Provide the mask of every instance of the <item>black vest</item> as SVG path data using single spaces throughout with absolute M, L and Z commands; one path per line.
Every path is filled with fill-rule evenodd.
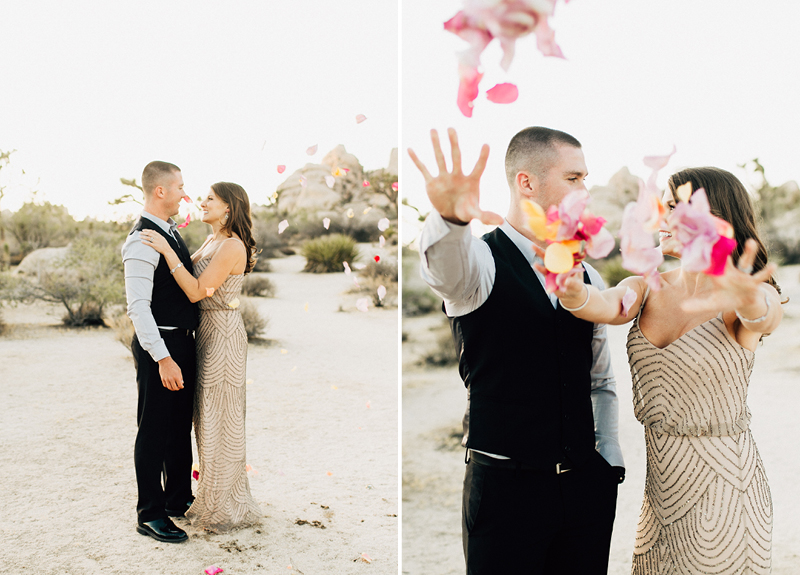
M 496 278 L 487 302 L 465 316 L 449 318 L 459 358 L 459 372 L 468 390 L 468 404 L 464 419 L 464 436 L 462 444 L 472 449 L 505 456 L 547 470 L 555 469 L 557 462 L 580 466 L 595 454 L 594 424 L 591 397 L 591 381 L 593 324 L 575 317 L 560 306 L 554 308 L 530 264 L 512 241 L 498 228 L 482 237 L 490 247 L 496 266 Z
M 196 329 L 198 325 L 198 306 L 191 302 L 176 282 L 164 257 L 160 256 L 154 275 L 154 281 L 151 308 L 152 313 L 157 325 L 192 330 Z M 144 229 L 154 230 L 166 238 L 170 245 L 178 255 L 185 268 L 192 274 L 193 268 L 190 255 L 184 244 L 178 242 L 160 228 L 157 224 L 146 218 L 140 218 L 133 227 L 130 233 Z

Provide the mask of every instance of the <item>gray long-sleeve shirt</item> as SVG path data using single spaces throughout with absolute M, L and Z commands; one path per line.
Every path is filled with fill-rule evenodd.
M 444 301 L 448 316 L 457 317 L 470 313 L 487 301 L 494 283 L 496 272 L 495 263 L 488 244 L 472 236 L 470 227 L 452 224 L 443 219 L 439 213 L 433 210 L 426 220 L 420 239 L 421 276 Z M 595 425 L 596 449 L 613 466 L 625 467 L 618 439 L 618 400 L 607 342 L 606 325 L 595 323 L 592 342 L 593 360 L 591 371 L 591 395 Z M 532 242 L 511 226 L 507 220 L 499 227 L 513 242 L 530 264 L 541 261 L 532 249 Z M 602 290 L 606 287 L 599 273 L 589 265 L 584 263 L 592 284 Z M 548 294 L 554 307 L 558 305 L 556 294 Z M 536 275 L 544 287 L 546 278 L 534 269 Z M 506 458 L 501 454 L 488 454 L 495 457 Z

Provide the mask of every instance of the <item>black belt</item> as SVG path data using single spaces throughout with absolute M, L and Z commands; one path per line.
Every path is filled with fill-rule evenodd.
M 174 336 L 189 337 L 193 336 L 193 330 L 185 329 L 163 329 L 159 328 L 159 331 L 162 336 L 163 337 L 167 335 Z
M 533 465 L 510 459 L 500 459 L 472 450 L 467 450 L 467 460 L 471 459 L 477 464 L 490 467 L 509 469 L 548 471 L 541 465 Z M 568 464 L 558 463 L 555 466 L 555 473 L 559 474 L 573 470 Z

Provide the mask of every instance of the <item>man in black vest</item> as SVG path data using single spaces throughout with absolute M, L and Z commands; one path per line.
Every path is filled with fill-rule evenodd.
M 188 535 L 171 521 L 170 516 L 183 516 L 191 502 L 191 429 L 196 367 L 194 332 L 198 322 L 198 311 L 171 276 L 177 268 L 169 269 L 165 259 L 151 247 L 143 245 L 139 237 L 139 230 L 152 229 L 163 235 L 181 257 L 181 265 L 192 271 L 190 255 L 171 218 L 178 213 L 180 201 L 185 196 L 181 171 L 174 164 L 155 161 L 145 167 L 142 178 L 145 201 L 144 209 L 122 248 L 129 315 L 137 332 L 132 342 L 138 391 L 137 432 L 134 455 L 138 490 L 138 532 L 164 542 L 182 542 Z
M 468 403 L 463 422 L 467 461 L 462 504 L 462 534 L 468 574 L 518 573 L 594 575 L 607 572 L 618 485 L 624 478 L 624 466 L 617 436 L 618 405 L 604 327 L 577 319 L 545 291 L 543 275 L 532 267 L 538 260 L 532 244 L 539 243 L 528 228 L 521 201 L 531 198 L 546 210 L 574 190 L 585 190 L 586 166 L 579 141 L 566 133 L 538 127 L 522 130 L 510 141 L 504 165 L 512 197 L 507 218 L 479 209 L 479 182 L 489 154 L 485 145 L 472 174 L 463 175 L 456 132 L 449 129 L 453 168 L 449 173 L 436 131 L 431 134 L 439 174 L 434 178 L 411 149 L 409 154 L 425 178 L 427 192 L 433 206 L 420 238 L 421 275 L 443 299 L 459 355 L 459 370 L 468 390 Z M 479 240 L 472 237 L 468 224 L 473 219 L 500 226 Z M 586 263 L 585 279 L 602 288 L 602 278 Z

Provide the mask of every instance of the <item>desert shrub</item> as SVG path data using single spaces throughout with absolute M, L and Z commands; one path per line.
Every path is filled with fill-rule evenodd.
M 404 280 L 402 288 L 402 312 L 404 317 L 414 317 L 434 312 L 441 310 L 442 300 L 431 291 L 427 286 L 420 288 L 408 286 Z
M 109 305 L 124 303 L 126 299 L 123 272 L 123 266 L 119 253 L 120 238 L 115 242 L 108 242 L 105 237 L 86 236 L 75 240 L 64 258 L 54 263 L 51 269 L 41 272 L 37 281 L 25 281 L 23 289 L 25 298 L 63 304 L 68 313 L 62 319 L 65 325 L 74 326 L 103 325 L 103 311 Z
M 275 293 L 275 287 L 272 281 L 268 278 L 259 274 L 250 274 L 245 277 L 242 288 L 242 293 L 247 296 L 264 297 L 274 297 Z
M 456 353 L 455 345 L 450 331 L 442 333 L 438 336 L 434 345 L 423 357 L 422 361 L 427 365 L 442 367 L 455 364 L 458 360 Z
M 240 304 L 239 309 L 245 328 L 247 335 L 249 341 L 257 338 L 267 330 L 269 324 L 269 320 L 259 312 L 256 305 L 246 299 L 242 299 Z
M 45 202 L 41 203 L 28 202 L 22 205 L 18 211 L 12 214 L 6 223 L 8 229 L 18 242 L 23 256 L 37 249 L 47 247 L 59 247 L 67 245 L 78 233 L 79 225 L 68 212 L 66 207 Z
M 327 273 L 343 271 L 343 262 L 353 263 L 358 260 L 360 256 L 355 244 L 355 240 L 351 237 L 339 234 L 335 234 L 307 241 L 302 248 L 302 254 L 306 259 L 306 265 L 303 271 L 314 273 Z
M 258 261 L 270 258 L 280 257 L 288 246 L 290 240 L 296 232 L 291 225 L 281 234 L 278 233 L 278 227 L 281 220 L 275 210 L 268 207 L 252 205 L 251 211 L 253 226 L 253 232 L 257 247 L 260 252 Z
M 2 335 L 7 331 L 8 327 L 8 326 L 4 319 L 2 314 L 2 310 L 0 310 L 0 335 Z
M 273 267 L 270 259 L 268 259 L 260 254 L 256 261 L 255 265 L 253 269 L 254 272 L 262 272 L 267 273 L 273 271 Z
M 599 270 L 605 282 L 607 287 L 614 287 L 626 278 L 634 275 L 636 275 L 622 267 L 622 260 L 620 255 L 605 261 L 600 270 Z
M 389 282 L 398 282 L 398 269 L 396 264 L 389 264 L 382 262 L 376 262 L 372 260 L 359 272 L 362 278 L 379 278 Z
M 132 341 L 135 331 L 133 324 L 127 314 L 125 306 L 113 311 L 110 315 L 109 324 L 115 335 L 115 339 L 121 343 L 125 347 L 130 350 Z

